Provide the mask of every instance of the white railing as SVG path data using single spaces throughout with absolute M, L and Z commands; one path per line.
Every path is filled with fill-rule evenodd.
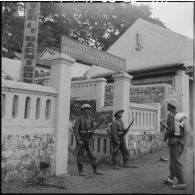
M 78 81 L 73 81 L 71 84 L 71 95 L 72 97 L 87 98 L 96 98 L 96 93 L 97 95 L 96 88 L 96 79 L 92 80 L 88 80 Z
M 96 110 L 100 111 L 99 110 L 103 107 L 104 107 L 104 101 L 105 89 L 106 79 L 102 78 L 97 78 L 99 79 L 90 79 L 86 80 L 72 81 L 71 84 L 71 97 L 76 97 L 80 100 L 88 100 L 95 99 L 96 101 Z
M 56 97 L 58 93 L 57 90 L 51 87 L 47 87 L 38 85 L 12 81 L 2 80 L 2 90 L 1 95 L 2 93 L 1 107 L 2 127 L 3 133 L 7 134 L 9 133 L 13 134 L 17 133 L 22 134 L 30 134 L 38 132 L 43 134 L 42 130 L 46 132 L 54 133 L 54 121 L 56 101 Z
M 153 105 L 146 105 L 142 104 L 130 103 L 129 106 L 129 124 L 135 117 L 135 120 L 132 126 L 131 125 L 131 130 L 137 130 L 141 131 L 150 130 L 154 130 L 159 131 L 160 117 L 160 109 L 159 104 Z

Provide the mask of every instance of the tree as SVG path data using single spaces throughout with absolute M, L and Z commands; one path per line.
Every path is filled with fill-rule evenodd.
M 137 18 L 142 18 L 164 27 L 166 26 L 158 19 L 151 17 L 152 10 L 149 6 L 143 5 L 138 6 L 127 3 L 70 3 L 64 2 L 60 3 L 46 2 L 41 2 L 41 8 L 39 25 L 38 44 L 38 53 L 42 52 L 46 48 L 50 48 L 56 50 L 60 50 L 60 43 L 61 35 L 65 35 L 86 44 L 105 51 L 134 23 Z M 11 56 L 11 51 L 19 47 L 22 48 L 22 44 L 24 21 L 24 17 L 19 16 L 19 12 L 23 9 L 23 3 L 8 2 L 4 2 L 2 7 L 3 11 L 2 15 L 3 31 L 4 47 L 9 50 L 9 56 Z M 12 36 L 8 36 L 10 32 Z M 12 33 L 16 31 L 16 34 Z
M 24 25 L 24 17 L 19 15 L 19 12 L 23 12 L 24 10 L 24 4 L 19 2 L 1 2 L 2 12 L 2 45 L 8 50 L 8 54 L 4 54 L 8 57 L 13 58 L 13 52 L 16 51 L 21 50 L 22 46 L 23 39 Z

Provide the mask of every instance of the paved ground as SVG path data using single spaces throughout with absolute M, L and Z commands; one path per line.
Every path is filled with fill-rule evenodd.
M 187 190 L 172 190 L 170 187 L 163 184 L 162 179 L 167 176 L 169 172 L 168 170 L 169 162 L 161 161 L 159 160 L 161 156 L 169 158 L 168 149 L 166 148 L 157 152 L 150 154 L 145 155 L 140 158 L 131 164 L 136 164 L 140 167 L 136 169 L 132 168 L 122 168 L 119 170 L 113 170 L 111 166 L 102 164 L 98 168 L 104 172 L 104 176 L 98 175 L 94 175 L 90 166 L 87 163 L 85 171 L 88 175 L 86 177 L 82 177 L 78 176 L 75 162 L 69 164 L 69 176 L 53 177 L 49 178 L 50 182 L 66 187 L 66 189 L 61 189 L 52 187 L 32 186 L 25 187 L 12 184 L 12 186 L 7 186 L 2 183 L 2 193 L 119 193 L 160 194 L 194 194 L 193 183 L 193 176 L 194 172 L 193 161 L 193 149 L 192 147 L 186 148 L 182 157 L 182 161 L 184 166 L 184 174 L 187 186 Z

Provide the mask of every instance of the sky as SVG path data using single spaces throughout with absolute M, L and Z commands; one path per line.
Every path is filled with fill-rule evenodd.
M 148 5 L 153 9 L 152 12 L 152 17 L 158 18 L 164 23 L 167 28 L 175 32 L 182 34 L 191 38 L 193 38 L 193 2 L 143 2 L 141 3 L 135 2 L 132 3 L 136 5 L 144 4 Z
M 158 18 L 164 23 L 167 28 L 175 32 L 182 34 L 191 38 L 193 38 L 193 2 L 136 2 L 136 0 L 132 0 L 131 3 L 137 5 L 145 4 L 150 6 L 152 9 L 152 17 L 157 18 Z M 123 1 L 126 2 L 130 2 L 128 1 Z M 110 1 L 113 2 L 115 1 Z

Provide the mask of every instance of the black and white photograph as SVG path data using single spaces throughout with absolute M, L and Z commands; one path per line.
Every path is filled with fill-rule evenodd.
M 195 121 L 194 108 L 195 96 L 194 71 L 195 43 L 194 38 L 195 34 L 194 19 L 195 1 L 137 1 L 132 1 L 1 1 L 1 49 L 1 194 L 137 194 L 195 194 L 195 160 L 194 135 Z

